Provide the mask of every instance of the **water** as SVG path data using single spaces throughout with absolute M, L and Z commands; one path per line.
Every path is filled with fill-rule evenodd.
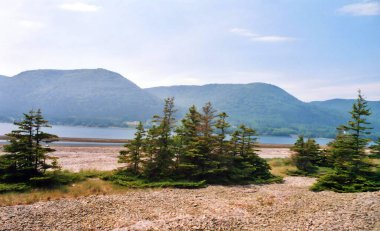
M 134 137 L 135 129 L 133 128 L 107 128 L 93 127 L 71 126 L 67 126 L 55 125 L 51 128 L 44 128 L 43 131 L 57 135 L 60 137 L 81 138 L 99 138 L 120 139 L 130 139 Z M 8 133 L 17 128 L 17 127 L 12 124 L 8 123 L 0 123 L 0 135 L 4 135 L 4 134 Z
M 258 137 L 258 141 L 259 143 L 268 144 L 293 144 L 296 142 L 297 138 L 298 137 L 291 137 L 273 136 L 260 136 Z M 324 138 L 315 138 L 316 142 L 321 145 L 327 145 L 330 141 L 331 143 L 332 139 Z
M 44 131 L 50 133 L 58 135 L 60 137 L 83 138 L 95 138 L 118 139 L 131 139 L 134 137 L 135 129 L 133 128 L 106 128 L 90 127 L 68 126 L 60 126 L 56 125 L 51 128 L 44 128 Z M 291 137 L 269 136 L 260 136 L 258 140 L 260 143 L 267 144 L 294 144 L 297 138 L 298 137 Z M 7 123 L 0 123 L 0 136 L 10 132 L 16 128 L 13 124 Z M 318 138 L 315 140 L 321 145 L 326 145 L 332 139 Z M 72 144 L 72 142 L 59 142 L 63 145 L 67 145 Z M 83 143 L 80 145 L 88 145 L 91 143 Z M 101 143 L 97 143 L 97 145 L 103 145 Z M 122 145 L 120 144 L 113 144 L 116 145 Z M 108 144 L 103 144 L 104 145 Z

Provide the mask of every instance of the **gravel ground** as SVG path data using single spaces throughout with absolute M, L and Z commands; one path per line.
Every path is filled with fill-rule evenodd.
M 185 189 L 155 189 L 133 190 L 120 195 L 93 196 L 76 199 L 66 199 L 55 201 L 41 202 L 30 205 L 0 207 L 0 230 L 115 230 L 119 231 L 130 230 L 366 230 L 380 230 L 380 192 L 345 194 L 326 192 L 315 193 L 308 190 L 314 179 L 299 177 L 287 177 L 284 184 L 278 184 L 259 186 L 212 186 L 202 189 L 193 190 Z

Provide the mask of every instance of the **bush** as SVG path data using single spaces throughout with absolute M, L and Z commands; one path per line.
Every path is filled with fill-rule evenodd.
M 0 194 L 4 193 L 13 192 L 23 192 L 31 189 L 31 187 L 23 183 L 15 184 L 8 184 L 0 183 Z
M 132 175 L 128 172 L 124 171 L 120 171 L 113 175 L 109 175 L 102 177 L 103 180 L 107 180 L 119 185 L 132 188 L 169 188 L 167 187 L 174 188 L 189 188 L 187 189 L 196 188 L 201 188 L 206 187 L 206 180 L 193 182 L 194 181 L 177 181 L 170 179 L 158 181 L 150 181 L 141 177 Z
M 380 189 L 379 174 L 375 175 L 370 181 L 368 178 L 357 176 L 359 177 L 354 177 L 344 174 L 340 174 L 332 173 L 334 174 L 329 174 L 321 177 L 311 188 L 312 191 L 318 191 L 329 190 L 342 193 L 345 192 L 357 192 L 376 191 Z

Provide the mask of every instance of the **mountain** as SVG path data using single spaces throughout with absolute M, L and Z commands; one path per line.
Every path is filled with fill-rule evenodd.
M 250 84 L 212 84 L 201 86 L 183 86 L 157 87 L 145 89 L 150 93 L 162 99 L 171 96 L 175 97 L 175 101 L 178 106 L 186 108 L 194 104 L 199 108 L 209 101 L 213 103 L 214 107 L 220 111 L 224 111 L 230 115 L 230 120 L 235 124 L 242 123 L 246 123 L 256 128 L 262 133 L 275 135 L 296 134 L 302 133 L 308 136 L 312 130 L 312 135 L 331 136 L 335 133 L 335 127 L 344 122 L 344 116 L 329 109 L 306 103 L 299 100 L 282 89 L 273 85 L 262 83 L 252 83 Z
M 102 69 L 83 69 L 79 70 L 36 70 L 23 72 L 13 77 L 7 78 L 0 78 L 0 119 L 11 121 L 31 109 L 41 108 L 46 118 L 56 124 L 60 124 L 120 126 L 127 121 L 147 120 L 154 114 L 160 112 L 162 104 L 160 100 L 143 90 L 127 79 L 117 73 Z
M 352 110 L 352 106 L 355 101 L 356 100 L 348 99 L 333 99 L 331 100 L 310 102 L 310 104 L 316 106 L 320 108 L 329 110 L 335 113 L 336 114 L 340 115 L 344 118 L 344 122 L 350 119 L 350 114 L 346 112 L 348 112 Z M 375 132 L 380 132 L 380 101 L 368 101 L 368 107 L 369 107 L 372 114 L 369 118 L 369 122 L 371 122 L 371 126 L 373 127 Z
M 242 123 L 252 126 L 258 130 L 259 134 L 278 135 L 300 134 L 326 137 L 334 136 L 336 127 L 347 122 L 352 105 L 354 101 L 337 99 L 307 103 L 301 101 L 277 86 L 263 83 L 239 84 L 210 84 L 202 86 L 177 86 L 142 89 L 135 84 L 119 74 L 103 69 L 82 69 L 78 70 L 38 70 L 26 71 L 12 77 L 0 76 L 0 121 L 10 122 L 21 117 L 22 113 L 35 109 L 40 108 L 47 119 L 54 124 L 97 126 L 123 126 L 130 121 L 146 121 L 151 119 L 153 115 L 161 112 L 164 98 L 174 96 L 177 110 L 176 118 L 180 120 L 186 112 L 188 107 L 194 104 L 200 109 L 207 102 L 211 102 L 219 112 L 223 111 L 229 114 L 229 120 L 234 127 Z M 380 133 L 380 101 L 372 101 L 368 103 L 372 110 L 373 114 L 371 118 L 375 132 Z

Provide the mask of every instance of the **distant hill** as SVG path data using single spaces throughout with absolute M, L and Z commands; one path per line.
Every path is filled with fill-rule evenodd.
M 320 101 L 316 101 L 309 103 L 312 105 L 316 106 L 320 108 L 329 110 L 337 114 L 342 116 L 346 122 L 349 118 L 350 120 L 350 115 L 348 112 L 352 110 L 352 106 L 355 101 L 356 100 L 350 99 L 331 99 L 333 100 Z M 373 114 L 369 117 L 369 121 L 373 124 L 371 125 L 374 129 L 373 131 L 379 134 L 380 132 L 380 101 L 368 101 L 368 106 Z
M 201 86 L 182 86 L 160 87 L 150 88 L 145 90 L 160 98 L 163 98 L 171 96 L 175 97 L 177 105 L 186 108 L 193 104 L 200 108 L 205 103 L 209 101 L 220 111 L 226 111 L 230 116 L 230 120 L 236 124 L 241 123 L 247 123 L 256 128 L 262 133 L 280 135 L 301 133 L 308 135 L 332 136 L 335 132 L 335 127 L 344 121 L 343 115 L 329 109 L 306 103 L 299 100 L 282 89 L 273 85 L 262 83 L 253 83 L 249 84 L 212 84 Z
M 282 89 L 273 85 L 262 83 L 240 84 L 210 84 L 202 86 L 177 86 L 142 89 L 135 84 L 119 74 L 103 69 L 83 69 L 79 70 L 40 70 L 26 71 L 12 77 L 0 76 L 0 121 L 12 122 L 31 109 L 41 108 L 46 118 L 54 124 L 97 126 L 125 126 L 126 122 L 133 121 L 149 121 L 154 114 L 161 113 L 164 98 L 174 96 L 177 110 L 176 118 L 180 119 L 186 112 L 188 107 L 194 104 L 200 109 L 205 103 L 210 101 L 219 112 L 225 111 L 230 115 L 229 120 L 233 126 L 245 123 L 257 129 L 260 134 L 277 135 L 302 134 L 309 136 L 334 136 L 337 126 L 344 123 L 348 120 L 353 100 L 342 100 L 338 99 L 325 101 L 306 103 L 299 100 Z M 375 102 L 368 102 L 373 112 L 371 119 L 376 132 L 380 133 L 380 101 Z
M 95 126 L 120 126 L 127 121 L 147 120 L 154 114 L 161 110 L 161 101 L 155 97 L 143 90 L 127 79 L 117 73 L 102 69 L 84 69 L 80 70 L 36 70 L 23 72 L 11 78 L 0 78 L 0 119 L 11 121 L 33 108 L 41 108 L 46 118 L 56 124 L 94 125 Z

